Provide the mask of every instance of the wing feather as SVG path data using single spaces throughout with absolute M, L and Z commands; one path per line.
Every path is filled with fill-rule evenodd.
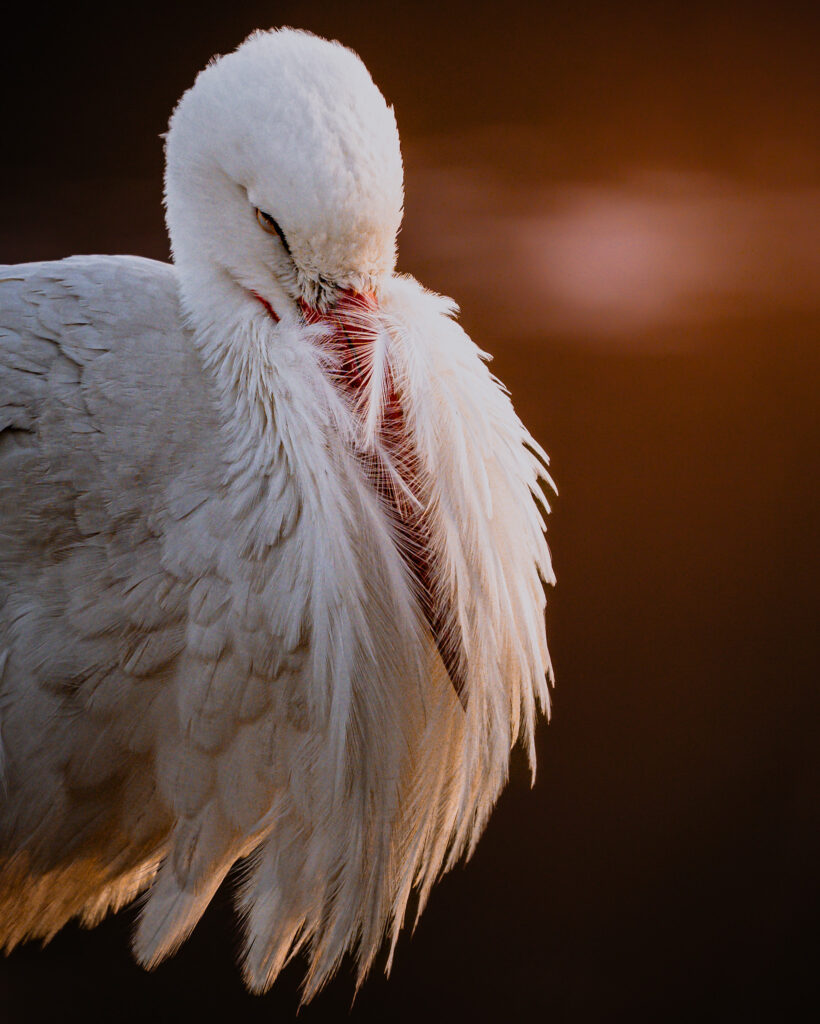
M 133 258 L 85 257 L 0 270 L 0 646 L 7 664 L 0 686 L 0 736 L 5 756 L 6 793 L 0 811 L 0 941 L 10 946 L 28 934 L 50 936 L 70 916 L 82 911 L 94 918 L 150 880 L 169 828 L 169 811 L 158 798 L 149 755 L 154 747 L 169 670 L 184 648 L 185 635 L 179 591 L 184 582 L 163 567 L 162 522 L 173 466 L 203 459 L 212 472 L 207 443 L 197 457 L 198 440 L 212 419 L 202 375 L 179 313 L 173 268 Z

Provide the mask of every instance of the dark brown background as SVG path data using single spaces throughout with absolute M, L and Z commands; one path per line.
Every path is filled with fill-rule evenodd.
M 176 99 L 212 53 L 232 49 L 252 28 L 291 23 L 339 38 L 359 51 L 398 114 L 406 161 L 407 197 L 400 266 L 461 301 L 466 329 L 491 351 L 523 418 L 550 452 L 561 494 L 549 527 L 559 584 L 550 602 L 549 629 L 558 676 L 553 723 L 539 730 L 539 783 L 530 791 L 521 758 L 474 859 L 440 883 L 414 938 L 402 938 L 392 979 L 375 974 L 353 1004 L 351 1020 L 801 1019 L 816 991 L 818 886 L 816 588 L 818 322 L 820 318 L 817 25 L 811 6 L 713 3 L 412 4 L 398 12 L 381 3 L 239 3 L 190 6 L 34 9 L 3 40 L 3 175 L 0 259 L 11 262 L 87 252 L 131 252 L 166 259 L 159 136 Z M 238 942 L 225 892 L 178 956 L 150 976 L 132 965 L 127 949 L 132 910 L 87 933 L 70 926 L 44 951 L 29 945 L 0 963 L 0 1020 L 17 1023 L 81 1014 L 88 1020 L 216 1019 L 258 1021 L 293 1018 L 301 967 L 290 968 L 265 999 L 244 995 L 233 961 Z M 334 1020 L 349 1014 L 352 974 L 345 970 L 299 1019 Z

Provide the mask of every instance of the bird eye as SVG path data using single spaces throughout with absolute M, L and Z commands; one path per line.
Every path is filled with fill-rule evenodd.
M 256 218 L 261 227 L 268 233 L 277 235 L 288 253 L 290 255 L 290 248 L 285 235 L 282 229 L 275 219 L 269 214 L 256 207 Z

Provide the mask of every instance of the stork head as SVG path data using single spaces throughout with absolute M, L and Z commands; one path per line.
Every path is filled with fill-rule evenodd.
M 165 194 L 168 226 L 186 311 L 201 326 L 217 322 L 231 310 L 257 309 L 259 299 L 283 317 L 300 308 L 327 309 L 342 291 L 378 293 L 380 279 L 393 271 L 403 202 L 403 172 L 395 117 L 357 55 L 343 46 L 301 31 L 285 29 L 252 34 L 235 52 L 211 61 L 178 103 L 167 133 Z

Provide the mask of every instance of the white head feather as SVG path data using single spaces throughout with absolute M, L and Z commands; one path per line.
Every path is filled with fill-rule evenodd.
M 340 45 L 299 30 L 254 33 L 234 52 L 209 63 L 182 98 L 172 118 L 167 136 L 166 191 L 167 222 L 187 310 L 200 325 L 209 316 L 222 321 L 225 311 L 246 301 L 249 289 L 268 299 L 281 316 L 290 301 L 302 297 L 312 306 L 326 303 L 337 288 L 372 292 L 396 264 L 396 236 L 402 219 L 403 173 L 396 119 L 357 54 Z M 290 254 L 276 235 L 261 232 L 255 210 L 270 214 L 283 229 Z

